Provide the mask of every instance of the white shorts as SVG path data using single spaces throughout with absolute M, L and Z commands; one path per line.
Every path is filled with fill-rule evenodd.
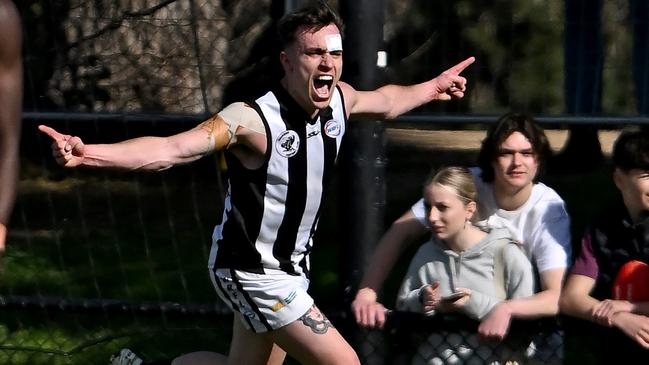
M 246 327 L 256 333 L 260 333 L 278 329 L 293 322 L 303 316 L 313 306 L 314 301 L 307 292 L 309 281 L 306 277 L 290 275 L 280 271 L 269 274 L 259 274 L 231 269 L 219 269 L 215 271 L 210 270 L 212 281 L 218 295 L 234 312 L 239 314 Z

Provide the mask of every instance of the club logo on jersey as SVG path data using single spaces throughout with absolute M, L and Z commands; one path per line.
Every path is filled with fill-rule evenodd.
M 331 119 L 325 123 L 324 130 L 324 132 L 328 137 L 335 138 L 339 136 L 341 132 L 341 126 L 339 122 L 333 119 Z
M 294 156 L 298 151 L 300 143 L 299 136 L 295 131 L 291 130 L 286 131 L 282 132 L 275 142 L 276 151 L 282 156 L 288 158 Z

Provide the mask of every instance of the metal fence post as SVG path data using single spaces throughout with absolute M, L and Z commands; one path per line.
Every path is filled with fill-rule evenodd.
M 353 121 L 349 124 L 341 164 L 341 201 L 348 204 L 341 204 L 341 227 L 345 227 L 340 251 L 344 253 L 343 283 L 350 289 L 349 294 L 353 297 L 360 274 L 367 265 L 375 246 L 383 232 L 385 201 L 385 144 L 384 127 L 382 121 Z M 341 15 L 345 23 L 346 31 L 344 46 L 344 70 L 343 79 L 359 90 L 370 90 L 377 87 L 376 67 L 377 61 L 377 53 L 383 41 L 384 0 L 348 0 L 340 2 Z M 383 364 L 385 346 L 381 332 L 363 331 L 353 324 L 353 318 L 349 318 L 348 337 L 364 364 Z

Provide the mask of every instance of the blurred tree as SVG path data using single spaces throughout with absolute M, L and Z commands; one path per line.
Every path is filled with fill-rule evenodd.
M 604 26 L 603 19 L 614 19 L 619 17 L 603 14 L 614 13 L 616 9 L 604 6 L 603 0 L 565 0 L 565 109 L 567 113 L 581 115 L 597 115 L 602 113 L 603 109 L 604 82 L 610 80 L 615 87 L 607 89 L 609 98 L 614 100 L 605 104 L 619 113 L 624 111 L 625 104 L 632 104 L 634 99 L 638 114 L 643 115 L 649 114 L 649 94 L 647 90 L 649 83 L 649 71 L 647 67 L 649 28 L 649 2 L 641 0 L 630 0 L 628 10 L 623 11 L 630 21 L 633 37 L 632 48 L 632 57 L 619 58 L 608 61 L 614 74 L 605 79 L 604 73 L 607 51 L 615 51 L 623 45 L 624 41 L 616 43 L 618 47 L 612 48 L 604 45 L 616 38 Z M 604 157 L 598 137 L 598 125 L 572 125 L 568 142 L 556 159 L 555 166 L 558 171 L 588 171 L 600 166 Z M 628 63 L 632 64 L 633 80 L 621 70 L 629 70 Z M 616 94 L 622 99 L 615 101 Z M 628 85 L 634 85 L 633 91 Z M 635 98 L 628 98 L 631 93 Z
M 64 56 L 61 51 L 67 43 L 63 25 L 68 16 L 69 8 L 69 2 L 64 0 L 54 2 L 47 0 L 23 0 L 14 1 L 23 20 L 24 78 L 24 107 L 29 110 L 50 110 L 59 108 L 49 96 L 49 81 L 54 73 L 56 65 Z
M 246 72 L 252 46 L 270 26 L 269 7 L 270 1 L 226 1 L 222 3 L 202 2 L 199 7 L 193 0 L 163 0 L 154 5 L 142 0 L 125 3 L 104 0 L 79 2 L 72 5 L 67 1 L 41 0 L 29 0 L 17 3 L 24 18 L 26 74 L 26 108 L 43 110 L 60 109 L 72 111 L 120 111 L 187 112 L 199 113 L 220 108 L 223 87 L 238 75 L 229 72 Z
M 270 19 L 256 39 L 252 40 L 250 47 L 240 47 L 246 51 L 243 55 L 234 52 L 228 58 L 227 66 L 230 73 L 235 76 L 225 86 L 222 105 L 227 105 L 235 101 L 252 100 L 267 90 L 274 83 L 279 82 L 283 74 L 279 60 L 279 50 L 277 46 L 277 33 L 276 28 L 277 22 L 285 13 L 285 0 L 272 0 L 269 7 Z M 233 24 L 233 37 L 237 38 L 248 32 L 248 28 L 255 22 L 249 16 L 241 5 L 241 1 L 224 1 L 224 10 L 230 14 L 238 12 L 241 20 Z M 237 3 L 239 8 L 237 12 Z
M 561 42 L 562 31 L 555 25 L 562 22 L 561 4 L 556 1 L 545 2 L 527 1 L 522 2 L 474 0 L 463 0 L 452 2 L 401 2 L 393 0 L 387 3 L 392 15 L 386 18 L 385 42 L 389 57 L 389 66 L 384 72 L 385 78 L 392 82 L 417 82 L 439 70 L 445 69 L 459 59 L 473 54 L 478 61 L 465 72 L 469 80 L 469 97 L 459 102 L 440 105 L 428 105 L 422 110 L 433 111 L 469 111 L 481 113 L 499 113 L 511 109 L 530 111 L 536 113 L 561 111 Z
M 283 13 L 285 0 L 225 0 L 217 2 L 201 2 L 193 0 L 174 0 L 117 2 L 108 0 L 79 1 L 72 4 L 67 0 L 25 0 L 16 2 L 25 21 L 25 102 L 28 109 L 64 109 L 74 111 L 144 111 L 200 113 L 218 110 L 225 102 L 255 97 L 268 83 L 276 81 L 282 73 L 275 56 L 275 23 Z M 427 105 L 420 110 L 431 112 L 465 112 L 499 114 L 510 109 L 523 110 L 535 113 L 558 113 L 564 111 L 563 68 L 564 0 L 535 1 L 485 0 L 461 0 L 446 2 L 386 0 L 386 13 L 382 48 L 388 52 L 388 66 L 379 71 L 380 81 L 410 83 L 424 80 L 469 55 L 477 56 L 477 62 L 465 71 L 469 81 L 469 96 L 458 102 Z M 605 3 L 602 9 L 603 28 L 611 46 L 604 48 L 606 63 L 602 79 L 628 83 L 626 72 L 630 73 L 628 52 L 624 51 L 626 29 L 620 24 L 621 4 L 627 4 L 627 0 L 615 0 Z M 633 111 L 633 101 L 627 97 L 630 87 L 603 89 L 602 105 L 612 113 Z M 338 1 L 329 1 L 336 8 Z

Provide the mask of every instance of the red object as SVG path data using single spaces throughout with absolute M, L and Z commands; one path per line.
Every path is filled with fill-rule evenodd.
M 620 269 L 613 284 L 612 294 L 612 298 L 618 300 L 625 300 L 637 302 L 649 301 L 649 265 L 643 262 L 635 260 L 632 260 L 623 265 Z

